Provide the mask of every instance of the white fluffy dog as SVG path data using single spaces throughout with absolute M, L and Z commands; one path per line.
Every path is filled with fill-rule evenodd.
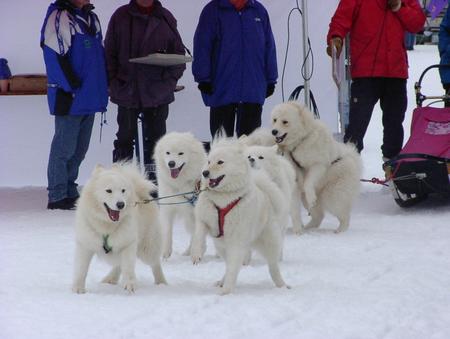
M 353 145 L 340 143 L 335 140 L 329 130 L 321 121 L 314 119 L 313 114 L 307 109 L 294 102 L 288 102 L 276 106 L 271 113 L 272 125 L 272 131 L 277 143 L 284 154 L 295 165 L 298 175 L 298 182 L 304 194 L 306 206 L 311 215 L 311 220 L 305 228 L 316 228 L 322 223 L 325 209 L 338 218 L 340 224 L 336 232 L 345 231 L 349 226 L 350 216 L 352 205 L 359 192 L 362 167 L 360 157 Z
M 155 148 L 154 156 L 156 165 L 158 184 L 158 193 L 160 197 L 170 196 L 193 191 L 199 189 L 202 168 L 206 162 L 206 154 L 201 142 L 196 139 L 191 133 L 185 133 L 171 132 L 162 137 L 158 142 Z M 185 195 L 177 196 L 167 199 L 161 200 L 160 207 L 161 220 L 163 229 L 163 258 L 169 258 L 172 252 L 173 225 L 176 217 L 181 217 L 189 234 L 193 235 L 195 226 L 194 213 L 194 205 L 197 197 L 194 193 Z M 190 244 L 183 254 L 190 255 Z
M 94 254 L 105 260 L 113 266 L 112 270 L 102 281 L 106 283 L 117 284 L 122 273 L 124 282 L 124 287 L 128 292 L 133 292 L 136 284 L 135 269 L 136 257 L 151 266 L 156 284 L 167 284 L 160 264 L 161 250 L 161 234 L 158 208 L 155 203 L 140 203 L 150 199 L 150 193 L 156 190 L 156 186 L 145 178 L 145 174 L 141 174 L 136 166 L 132 164 L 114 164 L 110 170 L 98 165 L 94 170 L 91 177 L 84 187 L 78 201 L 76 213 L 76 244 L 73 289 L 74 293 L 85 293 L 85 282 L 91 260 Z
M 270 179 L 264 171 L 253 171 L 244 152 L 243 146 L 233 140 L 222 139 L 214 143 L 208 157 L 208 163 L 202 172 L 203 178 L 202 184 L 208 188 L 201 193 L 195 209 L 196 223 L 195 235 L 192 245 L 192 260 L 195 265 L 202 259 L 202 245 L 208 232 L 213 237 L 216 247 L 226 262 L 226 272 L 223 278 L 218 284 L 221 288 L 220 294 L 226 294 L 231 293 L 235 286 L 238 274 L 246 256 L 252 247 L 260 251 L 267 261 L 272 279 L 277 287 L 282 287 L 286 285 L 280 273 L 278 262 L 282 251 L 283 235 L 282 228 L 279 224 L 282 216 L 284 199 L 279 189 Z
M 272 181 L 278 186 L 286 200 L 286 218 L 290 213 L 292 222 L 292 228 L 295 233 L 300 233 L 303 228 L 300 211 L 301 203 L 301 193 L 298 188 L 296 181 L 296 173 L 294 168 L 288 160 L 278 153 L 278 146 L 271 147 L 254 145 L 247 148 L 245 152 L 252 168 L 265 170 Z M 286 228 L 288 223 L 287 218 L 283 226 Z

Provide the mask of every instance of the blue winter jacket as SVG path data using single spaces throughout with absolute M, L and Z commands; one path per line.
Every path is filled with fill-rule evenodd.
M 0 80 L 7 79 L 11 78 L 11 72 L 9 68 L 7 60 L 3 58 L 0 58 Z
M 267 11 L 258 1 L 250 0 L 241 11 L 237 11 L 229 0 L 213 0 L 206 5 L 201 14 L 194 38 L 194 58 L 192 68 L 193 74 L 196 82 L 212 82 L 213 90 L 212 95 L 202 94 L 205 105 L 213 107 L 242 102 L 263 104 L 265 99 L 268 84 L 275 84 L 278 76 L 275 43 Z
M 450 10 L 447 8 L 445 16 L 441 22 L 439 34 L 439 41 L 438 46 L 441 59 L 440 62 L 442 64 L 450 64 Z M 450 84 L 450 67 L 445 67 L 440 69 L 441 82 L 444 84 Z
M 41 32 L 41 41 L 48 78 L 48 102 L 51 115 L 87 115 L 106 111 L 108 99 L 106 65 L 100 24 L 96 15 L 90 10 L 81 10 L 73 7 L 69 0 L 59 0 L 49 6 Z

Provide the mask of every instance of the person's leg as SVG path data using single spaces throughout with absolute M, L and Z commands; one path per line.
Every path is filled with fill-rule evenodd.
M 78 176 L 80 166 L 82 161 L 83 161 L 88 150 L 95 118 L 95 114 L 91 115 L 81 116 L 80 126 L 78 135 L 76 148 L 73 156 L 69 160 L 67 165 L 68 175 L 68 198 L 75 200 L 79 195 L 77 188 L 76 180 Z
M 139 112 L 137 109 L 122 107 L 124 106 L 118 106 L 117 120 L 118 126 L 118 130 L 116 134 L 116 139 L 114 142 L 113 158 L 113 162 L 117 162 L 123 160 L 131 160 L 133 157 L 134 143 L 135 137 L 137 133 L 137 117 Z
M 149 179 L 155 182 L 156 180 L 155 170 L 153 156 L 154 149 L 157 142 L 160 138 L 166 134 L 166 122 L 169 112 L 169 108 L 168 103 L 154 108 L 145 108 L 142 110 L 143 114 L 142 130 L 143 134 L 143 159 L 145 167 L 148 173 Z
M 61 201 L 68 197 L 68 184 L 69 180 L 68 163 L 75 153 L 82 117 L 78 116 L 70 116 L 55 116 L 55 133 L 52 141 L 49 158 L 47 171 L 48 185 L 48 199 L 49 203 L 53 203 Z
M 255 129 L 261 126 L 262 105 L 253 103 L 244 103 L 239 105 L 238 109 L 236 127 L 236 131 L 238 138 L 242 135 L 248 135 L 252 133 Z
M 449 95 L 450 95 L 450 83 L 448 84 L 443 84 L 444 89 L 446 94 Z M 444 107 L 450 107 L 450 100 L 444 100 Z
M 236 110 L 237 104 L 228 104 L 230 105 L 219 106 L 210 108 L 210 130 L 212 138 L 214 138 L 217 132 L 223 127 L 227 136 L 230 137 L 234 135 L 235 119 L 236 114 Z
M 352 80 L 351 89 L 350 107 L 349 116 L 349 124 L 345 132 L 344 138 L 344 142 L 351 142 L 355 144 L 358 152 L 361 152 L 364 146 L 363 140 L 369 124 L 374 107 L 379 98 L 377 82 L 377 79 L 373 78 L 360 78 Z
M 381 147 L 383 157 L 390 159 L 391 158 L 396 156 L 402 149 L 404 136 L 403 123 L 407 106 L 407 100 L 406 79 L 390 78 L 385 78 L 383 81 L 383 92 L 379 102 L 382 110 L 383 136 L 383 144 Z

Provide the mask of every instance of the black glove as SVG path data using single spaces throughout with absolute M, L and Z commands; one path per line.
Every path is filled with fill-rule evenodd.
M 265 97 L 267 98 L 271 96 L 274 92 L 275 88 L 275 84 L 268 84 L 267 87 L 266 91 L 266 95 Z
M 213 87 L 211 83 L 209 82 L 200 82 L 198 85 L 198 89 L 203 93 L 209 95 L 213 94 Z

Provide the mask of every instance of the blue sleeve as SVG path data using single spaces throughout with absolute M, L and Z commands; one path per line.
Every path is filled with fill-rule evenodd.
M 266 78 L 268 84 L 274 84 L 277 82 L 278 76 L 277 62 L 276 49 L 275 41 L 271 27 L 270 20 L 268 13 L 265 10 L 266 22 L 265 34 L 266 42 Z
M 47 74 L 50 85 L 56 85 L 62 89 L 67 92 L 72 92 L 81 86 L 80 80 L 74 72 L 70 63 L 68 55 L 62 56 L 47 46 L 43 46 L 44 59 L 46 66 Z
M 441 58 L 443 57 L 443 56 L 446 52 L 450 42 L 450 33 L 449 35 L 450 27 L 450 11 L 448 10 L 447 9 L 445 16 L 442 21 L 440 26 L 438 47 Z
M 46 67 L 48 79 L 50 85 L 56 85 L 67 92 L 72 92 L 81 85 L 79 77 L 75 73 L 72 67 L 70 59 L 71 47 L 63 55 L 48 46 L 45 41 L 45 35 L 47 24 L 49 28 L 48 35 L 57 36 L 56 27 L 52 24 L 48 22 L 49 17 L 55 11 L 49 11 L 44 22 L 41 32 L 41 46 L 43 50 L 44 60 Z M 59 30 L 70 31 L 70 27 L 65 27 L 61 26 Z
M 216 4 L 211 2 L 203 10 L 200 16 L 199 21 L 194 36 L 194 52 L 192 68 L 193 75 L 196 82 L 212 82 L 212 58 L 215 42 L 217 38 L 217 12 L 215 8 Z

